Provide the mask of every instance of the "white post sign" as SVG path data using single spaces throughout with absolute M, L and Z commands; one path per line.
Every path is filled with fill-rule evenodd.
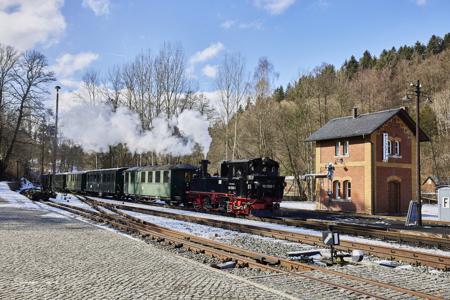
M 450 198 L 448 197 L 443 197 L 442 200 L 442 207 L 445 208 L 450 208 Z
M 389 157 L 388 140 L 388 133 L 383 133 L 383 161 L 386 162 L 387 162 Z

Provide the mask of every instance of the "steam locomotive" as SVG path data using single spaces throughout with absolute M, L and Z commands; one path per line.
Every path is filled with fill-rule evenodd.
M 208 170 L 209 160 L 202 160 L 199 167 L 186 164 L 105 169 L 77 172 L 50 174 L 41 176 L 41 183 L 44 191 L 65 192 L 93 195 L 108 196 L 124 200 L 148 200 L 161 199 L 172 205 L 182 204 L 199 210 L 224 212 L 236 215 L 258 215 L 262 213 L 278 209 L 283 196 L 284 184 L 284 177 L 279 175 L 279 163 L 269 158 L 254 158 L 241 160 L 223 161 L 220 165 L 220 174 L 209 175 Z

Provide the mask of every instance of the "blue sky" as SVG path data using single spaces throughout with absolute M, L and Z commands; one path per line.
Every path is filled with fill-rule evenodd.
M 277 83 L 285 85 L 324 61 L 339 66 L 352 54 L 359 57 L 365 49 L 377 55 L 385 48 L 407 44 L 414 44 L 417 40 L 426 43 L 432 34 L 442 35 L 450 31 L 450 0 L 379 0 L 375 1 L 347 0 L 194 0 L 190 1 L 174 0 L 157 1 L 69 0 L 0 0 L 0 37 L 0 42 L 14 45 L 23 50 L 34 48 L 45 53 L 61 79 L 77 81 L 88 68 L 104 72 L 111 66 L 130 61 L 141 51 L 151 49 L 156 52 L 165 41 L 180 43 L 185 51 L 187 63 L 196 55 L 198 59 L 194 66 L 194 73 L 201 91 L 214 91 L 214 69 L 225 52 L 241 52 L 246 59 L 248 70 L 253 71 L 259 57 L 267 56 L 280 76 Z

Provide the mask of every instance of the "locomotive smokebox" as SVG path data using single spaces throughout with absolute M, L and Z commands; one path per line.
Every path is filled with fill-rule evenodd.
M 204 177 L 208 177 L 208 164 L 211 162 L 208 160 L 202 160 L 200 161 L 201 169 L 201 176 Z

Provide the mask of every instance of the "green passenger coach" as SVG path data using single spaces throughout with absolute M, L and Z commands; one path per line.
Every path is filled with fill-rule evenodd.
M 112 168 L 110 169 L 102 169 L 98 170 L 86 171 L 86 185 L 85 192 L 88 194 L 98 194 L 102 196 L 107 196 L 109 195 L 114 196 L 118 196 L 122 195 L 123 191 L 123 171 L 127 168 Z
M 188 182 L 197 168 L 194 166 L 187 164 L 180 164 L 176 165 L 154 166 L 135 167 L 124 170 L 124 191 L 125 195 L 132 198 L 151 199 L 159 199 L 168 200 L 172 202 L 180 202 L 184 200 L 186 188 L 186 182 Z

